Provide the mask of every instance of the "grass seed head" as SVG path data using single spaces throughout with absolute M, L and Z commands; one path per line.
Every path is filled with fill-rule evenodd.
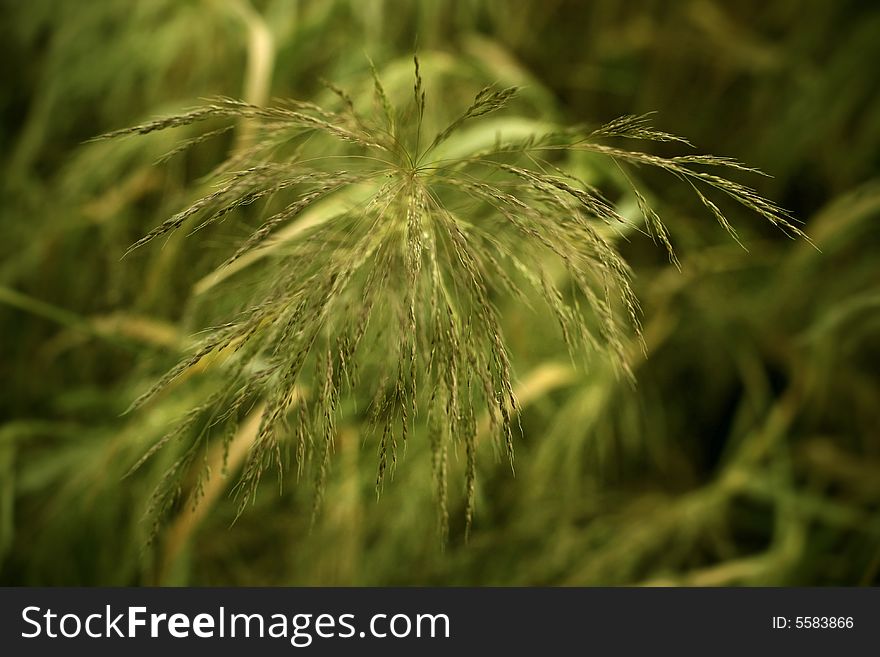
M 266 204 L 265 219 L 231 251 L 220 270 L 236 267 L 249 283 L 248 302 L 219 326 L 207 330 L 191 353 L 132 404 L 136 409 L 200 368 L 220 368 L 218 389 L 143 457 L 148 458 L 170 440 L 187 440 L 191 446 L 169 469 L 154 497 L 153 510 L 158 517 L 174 505 L 184 478 L 207 441 L 229 441 L 244 413 L 260 402 L 264 409 L 236 488 L 240 513 L 255 496 L 262 474 L 270 467 L 282 476 L 283 452 L 292 447 L 299 477 L 311 467 L 315 483 L 314 513 L 320 511 L 335 445 L 338 417 L 343 398 L 368 396 L 377 449 L 376 491 L 392 476 L 418 417 L 426 417 L 441 535 L 449 530 L 449 452 L 464 450 L 465 531 L 469 531 L 475 514 L 479 415 L 512 467 L 518 408 L 510 357 L 496 300 L 506 293 L 527 303 L 538 297 L 554 317 L 572 358 L 599 351 L 627 375 L 626 336 L 639 328 L 639 306 L 630 282 L 631 274 L 607 229 L 626 221 L 602 192 L 565 170 L 566 157 L 583 150 L 611 159 L 621 170 L 644 165 L 665 171 L 689 186 L 722 227 L 736 237 L 731 225 L 710 194 L 725 195 L 790 233 L 801 235 L 786 212 L 750 188 L 705 170 L 755 171 L 731 159 L 704 155 L 662 157 L 607 142 L 624 139 L 690 144 L 685 139 L 651 128 L 647 115 L 622 117 L 593 130 L 560 127 L 523 138 L 497 137 L 494 146 L 447 157 L 443 148 L 465 124 L 506 107 L 518 90 L 486 88 L 423 148 L 421 143 L 427 96 L 416 56 L 412 103 L 416 121 L 402 121 L 371 62 L 374 114 L 362 114 L 354 97 L 328 82 L 342 107 L 339 111 L 296 100 L 264 108 L 228 98 L 213 99 L 201 108 L 109 133 L 102 139 L 139 135 L 214 119 L 255 123 L 255 140 L 218 169 L 213 189 L 133 243 L 131 251 L 190 225 L 201 231 L 256 203 Z M 647 230 L 677 264 L 670 233 L 637 185 L 631 184 Z M 183 143 L 173 154 L 231 129 L 229 125 Z

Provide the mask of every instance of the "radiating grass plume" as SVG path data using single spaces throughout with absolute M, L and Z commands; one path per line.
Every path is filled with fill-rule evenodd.
M 206 331 L 191 353 L 132 404 L 136 409 L 199 368 L 220 368 L 222 384 L 218 391 L 145 455 L 145 459 L 172 439 L 190 440 L 190 446 L 168 471 L 153 502 L 157 517 L 172 507 L 200 446 L 224 437 L 256 402 L 265 406 L 236 490 L 240 514 L 254 497 L 263 473 L 272 468 L 283 478 L 284 451 L 294 451 L 298 476 L 311 469 L 315 483 L 314 512 L 320 511 L 332 462 L 339 415 L 346 399 L 367 399 L 377 457 L 375 488 L 379 493 L 396 470 L 416 425 L 425 423 L 431 445 L 440 534 L 449 532 L 449 454 L 463 453 L 465 534 L 469 533 L 476 511 L 478 418 L 483 416 L 499 450 L 513 467 L 519 408 L 513 384 L 515 378 L 497 299 L 505 294 L 526 303 L 540 298 L 553 316 L 573 360 L 595 352 L 611 360 L 618 372 L 628 377 L 627 339 L 639 330 L 640 311 L 628 266 L 615 248 L 612 231 L 627 221 L 606 194 L 566 170 L 567 155 L 582 150 L 609 158 L 621 168 L 647 166 L 666 171 L 688 185 L 719 223 L 735 237 L 732 226 L 710 194 L 725 195 L 791 234 L 802 235 L 788 213 L 747 186 L 705 171 L 705 167 L 747 173 L 755 170 L 731 159 L 702 155 L 666 157 L 620 148 L 608 140 L 629 139 L 688 144 L 685 139 L 652 128 L 646 115 L 621 117 L 594 130 L 559 127 L 523 138 L 497 137 L 494 146 L 449 156 L 448 147 L 465 124 L 507 107 L 518 90 L 485 88 L 422 149 L 421 140 L 427 98 L 417 56 L 411 105 L 414 121 L 402 120 L 371 62 L 373 113 L 363 112 L 357 98 L 328 82 L 342 109 L 323 108 L 309 102 L 285 101 L 269 108 L 222 98 L 188 112 L 109 133 L 106 138 L 143 134 L 202 121 L 247 119 L 255 123 L 254 140 L 216 171 L 216 187 L 133 243 L 133 250 L 188 226 L 205 231 L 223 221 L 238 221 L 250 205 L 261 205 L 264 218 L 228 253 L 220 270 L 238 267 L 249 294 L 236 313 Z M 677 263 L 670 234 L 642 191 L 627 176 L 647 229 Z M 223 134 L 221 127 L 203 137 Z

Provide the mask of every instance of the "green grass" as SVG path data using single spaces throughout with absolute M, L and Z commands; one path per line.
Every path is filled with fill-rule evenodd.
M 492 2 L 399 4 L 332 2 L 158 2 L 132 12 L 126 3 L 106 1 L 68 7 L 39 2 L 17 5 L 4 25 L 4 47 L 16 80 L 2 95 L 4 160 L 0 286 L 0 579 L 12 584 L 870 584 L 878 581 L 877 302 L 877 123 L 874 10 L 845 3 L 817 7 L 814 21 L 794 20 L 799 2 L 768 3 L 526 3 L 515 14 Z M 205 121 L 121 139 L 83 143 L 96 135 L 181 114 L 198 102 Z M 134 412 L 124 411 L 180 361 L 193 364 Z M 695 151 L 727 154 L 775 176 L 756 176 L 731 159 L 693 159 Z M 412 52 L 418 32 L 421 90 L 413 90 Z M 708 178 L 719 164 L 734 183 Z M 811 238 L 789 240 L 772 223 Z M 696 151 L 665 133 L 686 133 Z M 366 52 L 377 62 L 378 90 Z
M 223 367 L 213 393 L 195 407 L 135 465 L 135 469 L 169 441 L 184 440 L 187 448 L 164 475 L 149 512 L 158 518 L 174 510 L 198 455 L 220 447 L 224 464 L 248 409 L 263 405 L 236 490 L 240 514 L 255 496 L 263 472 L 273 467 L 284 482 L 284 450 L 293 451 L 300 476 L 310 461 L 315 472 L 315 514 L 320 510 L 335 441 L 340 402 L 366 407 L 378 447 L 377 495 L 395 470 L 412 428 L 423 416 L 427 420 L 443 541 L 448 531 L 448 458 L 462 447 L 465 455 L 466 533 L 472 524 L 475 504 L 478 418 L 485 413 L 491 435 L 513 469 L 518 406 L 510 357 L 496 305 L 505 294 L 528 306 L 530 287 L 556 322 L 573 362 L 597 351 L 630 377 L 627 326 L 639 333 L 638 302 L 630 284 L 631 271 L 615 249 L 615 230 L 643 230 L 626 220 L 600 190 L 564 168 L 574 152 L 607 157 L 628 181 L 647 233 L 662 244 L 678 266 L 667 229 L 623 167 L 654 166 L 688 185 L 723 228 L 737 235 L 709 193 L 723 194 L 795 235 L 803 236 L 785 211 L 750 188 L 714 174 L 713 169 L 760 173 L 732 159 L 705 155 L 661 157 L 608 144 L 613 139 L 688 143 L 685 139 L 652 128 L 646 116 L 625 116 L 593 129 L 549 126 L 531 134 L 507 136 L 502 123 L 456 141 L 466 124 L 503 109 L 518 93 L 515 87 L 479 90 L 471 104 L 433 137 L 423 136 L 427 95 L 416 56 L 412 101 L 398 112 L 373 65 L 372 112 L 335 84 L 327 83 L 340 102 L 335 110 L 292 99 L 267 108 L 222 97 L 194 110 L 108 133 L 101 140 L 139 135 L 216 120 L 236 119 L 248 138 L 212 174 L 213 189 L 130 246 L 129 253 L 186 226 L 196 235 L 257 203 L 264 219 L 216 270 L 244 269 L 250 280 L 235 292 L 247 300 L 204 332 L 190 354 L 131 404 L 136 411 L 196 369 Z M 207 457 L 189 495 L 196 506 L 214 472 Z M 228 132 L 227 124 L 184 142 L 172 154 Z

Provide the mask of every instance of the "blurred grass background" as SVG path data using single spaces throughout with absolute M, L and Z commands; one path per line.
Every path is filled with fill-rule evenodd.
M 880 129 L 880 10 L 863 1 L 604 1 L 178 0 L 66 2 L 3 2 L 0 159 L 0 582 L 6 584 L 453 585 L 876 585 L 880 582 Z M 679 273 L 648 240 L 634 236 L 618 246 L 635 269 L 648 348 L 632 347 L 637 388 L 626 386 L 598 361 L 587 372 L 571 371 L 550 322 L 509 302 L 501 307 L 524 408 L 515 479 L 489 448 L 481 455 L 477 513 L 471 541 L 464 544 L 460 468 L 452 474 L 450 542 L 442 550 L 435 529 L 429 450 L 420 432 L 378 503 L 373 492 L 375 459 L 354 413 L 343 422 L 323 514 L 310 532 L 311 486 L 288 482 L 281 496 L 270 477 L 255 505 L 234 524 L 228 480 L 216 476 L 197 511 L 182 508 L 153 546 L 142 516 L 153 487 L 174 454 L 164 454 L 129 479 L 124 473 L 198 395 L 197 386 L 131 417 L 121 413 L 180 352 L 201 304 L 216 301 L 198 287 L 224 246 L 245 233 L 231 222 L 200 240 L 175 238 L 120 261 L 126 247 L 190 199 L 192 185 L 225 157 L 234 137 L 208 142 L 164 166 L 153 166 L 179 135 L 158 134 L 118 143 L 81 144 L 90 137 L 222 94 L 264 103 L 271 97 L 326 98 L 321 76 L 356 90 L 368 74 L 367 54 L 375 60 L 384 79 L 407 84 L 414 49 L 419 49 L 430 95 L 454 105 L 487 82 L 524 85 L 524 102 L 534 116 L 581 124 L 655 110 L 658 128 L 685 135 L 704 152 L 732 156 L 773 174 L 756 182 L 759 192 L 793 211 L 820 250 L 792 241 L 743 213 L 734 218 L 748 252 L 735 245 L 686 195 L 645 174 L 646 183 L 670 227 L 684 269 Z

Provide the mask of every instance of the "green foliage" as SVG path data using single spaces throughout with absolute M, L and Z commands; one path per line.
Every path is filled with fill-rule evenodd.
M 15 584 L 859 584 L 878 582 L 877 303 L 877 79 L 878 11 L 862 2 L 823 3 L 803 22 L 801 2 L 523 2 L 516 9 L 495 1 L 205 0 L 34 2 L 9 4 L 0 32 L 9 81 L 0 94 L 3 191 L 0 220 L 0 582 Z M 444 317 L 431 315 L 432 252 L 457 314 L 479 328 L 478 295 L 442 226 L 458 226 L 481 277 L 508 357 L 517 476 L 512 476 L 498 399 L 487 400 L 481 378 L 459 405 L 475 422 L 473 449 L 452 429 L 436 354 L 471 348 L 488 364 L 497 348 L 486 332 L 474 343 L 438 342 L 432 361 L 421 348 Z M 353 258 L 365 261 L 335 292 L 278 423 L 254 453 L 267 403 L 283 389 L 279 364 L 306 343 L 302 332 L 279 341 L 286 292 L 320 313 L 319 284 Z M 420 214 L 436 240 L 409 241 L 410 194 L 382 185 L 405 181 L 418 162 L 417 180 L 455 220 L 442 225 L 432 204 Z M 204 120 L 119 140 L 83 141 L 160 114 L 179 117 L 198 98 L 211 109 Z M 376 239 L 355 216 L 378 218 L 368 199 L 383 193 L 395 197 L 382 226 L 385 261 L 353 247 Z M 696 157 L 672 135 L 680 132 L 707 151 L 727 154 L 772 173 L 772 179 Z M 213 339 L 219 343 L 134 413 L 124 411 L 178 362 L 187 362 Z M 169 218 L 230 187 L 149 244 L 119 256 Z M 369 284 L 374 291 L 364 335 L 344 367 L 339 356 L 361 319 Z M 791 209 L 820 250 L 784 238 L 792 221 L 762 196 Z M 219 348 L 271 299 L 248 342 Z M 383 436 L 385 468 L 382 496 L 375 495 Z M 418 35 L 421 83 L 413 81 L 414 35 Z M 639 299 L 641 327 L 629 316 L 626 297 Z M 602 128 L 563 127 L 624 116 Z M 771 221 L 746 221 L 748 205 Z M 312 98 L 314 106 L 272 98 Z M 459 391 L 470 368 L 459 364 Z M 663 132 L 647 124 L 654 109 Z M 259 150 L 277 131 L 278 146 Z M 489 383 L 504 390 L 498 368 Z M 315 312 L 297 325 L 314 328 Z

